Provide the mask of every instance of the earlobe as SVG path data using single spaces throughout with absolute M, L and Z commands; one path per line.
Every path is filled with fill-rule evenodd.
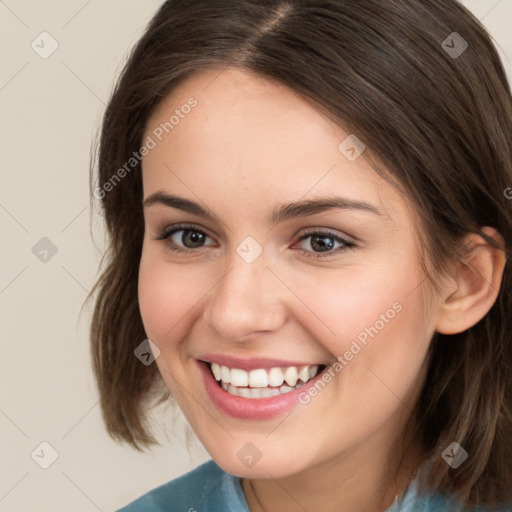
M 454 334 L 462 332 L 479 322 L 488 312 L 495 302 L 501 285 L 506 259 L 503 238 L 496 229 L 489 227 L 483 227 L 481 231 L 496 242 L 500 248 L 492 246 L 481 234 L 474 233 L 467 235 L 463 241 L 465 253 L 455 264 L 455 279 L 456 290 L 448 293 L 440 307 L 436 324 L 436 331 L 442 334 Z

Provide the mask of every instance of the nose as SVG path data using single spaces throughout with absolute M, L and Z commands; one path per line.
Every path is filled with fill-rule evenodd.
M 220 339 L 227 341 L 245 341 L 264 332 L 278 330 L 286 321 L 286 309 L 282 299 L 282 285 L 267 265 L 262 254 L 256 261 L 250 263 L 246 262 L 235 253 L 230 261 L 230 265 L 225 274 L 208 295 L 208 299 L 203 314 L 204 320 Z

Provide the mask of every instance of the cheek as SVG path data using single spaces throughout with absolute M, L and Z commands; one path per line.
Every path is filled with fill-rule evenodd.
M 166 339 L 172 331 L 177 336 L 182 329 L 186 322 L 180 322 L 186 315 L 201 296 L 196 282 L 191 278 L 189 270 L 171 265 L 147 251 L 143 250 L 139 271 L 138 290 L 139 305 L 142 319 L 148 337 L 156 341 Z
M 421 282 L 421 271 L 412 258 L 410 262 L 402 258 L 384 267 L 348 269 L 335 275 L 331 272 L 320 275 L 302 275 L 294 289 L 310 311 L 305 317 L 309 318 L 307 329 L 336 357 L 352 349 L 352 354 L 348 354 L 348 358 L 355 359 L 354 352 L 366 353 L 365 357 L 356 356 L 358 360 L 370 363 L 381 349 L 387 349 L 391 358 L 396 349 L 406 355 L 409 350 L 418 350 L 419 340 L 414 339 L 420 332 L 426 340 L 430 326 L 426 324 L 429 315 L 424 309 L 417 283 Z

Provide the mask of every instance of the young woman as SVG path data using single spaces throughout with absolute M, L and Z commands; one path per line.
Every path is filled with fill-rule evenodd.
M 490 37 L 476 19 L 455 0 L 193 0 L 173 0 L 162 5 L 129 58 L 107 108 L 102 127 L 93 195 L 100 200 L 110 242 L 106 265 L 92 293 L 97 294 L 91 334 L 93 361 L 108 433 L 140 449 L 155 442 L 146 420 L 152 404 L 174 398 L 213 460 L 132 502 L 122 512 L 227 511 L 387 511 L 512 510 L 512 314 L 510 250 L 512 237 L 512 99 L 505 73 Z

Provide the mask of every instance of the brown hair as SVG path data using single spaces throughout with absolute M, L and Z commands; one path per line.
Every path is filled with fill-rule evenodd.
M 156 442 L 148 429 L 148 411 L 155 402 L 169 397 L 155 365 L 144 366 L 132 352 L 146 337 L 138 308 L 137 281 L 144 229 L 140 161 L 136 163 L 114 183 L 113 177 L 141 146 L 147 119 L 164 97 L 186 78 L 209 67 L 238 66 L 290 87 L 365 142 L 365 156 L 376 170 L 400 188 L 422 218 L 426 252 L 440 273 L 464 234 L 481 232 L 481 226 L 494 226 L 503 236 L 508 251 L 512 245 L 512 204 L 505 193 L 512 185 L 512 98 L 505 72 L 492 40 L 477 19 L 455 0 L 236 0 L 171 0 L 161 6 L 130 55 L 104 114 L 97 158 L 98 174 L 94 196 L 100 198 L 110 244 L 105 256 L 106 265 L 89 298 L 96 294 L 91 333 L 93 366 L 99 389 L 103 416 L 110 435 L 139 449 Z M 467 504 L 492 504 L 512 500 L 512 270 L 507 260 L 499 296 L 487 315 L 473 327 L 457 335 L 435 335 L 430 347 L 428 375 L 420 398 L 413 412 L 407 429 L 429 457 L 429 477 L 422 485 L 456 495 Z M 470 454 L 470 461 L 453 470 L 439 456 L 455 439 Z M 469 44 L 461 55 L 452 54 L 454 31 Z

